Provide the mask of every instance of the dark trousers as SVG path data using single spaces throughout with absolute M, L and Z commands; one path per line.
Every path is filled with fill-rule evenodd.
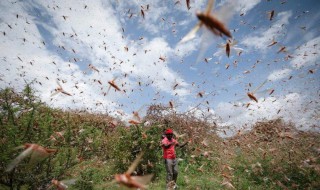
M 176 183 L 177 178 L 178 174 L 178 165 L 176 159 L 165 159 L 165 165 L 167 174 L 166 181 L 167 184 L 172 181 L 174 181 Z

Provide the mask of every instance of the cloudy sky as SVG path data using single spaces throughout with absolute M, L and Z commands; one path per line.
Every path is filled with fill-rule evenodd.
M 190 0 L 190 10 L 184 0 L 131 0 L 59 1 L 29 0 L 23 1 L 1 0 L 0 8 L 0 88 L 13 87 L 19 92 L 27 82 L 31 82 L 39 97 L 50 106 L 66 109 L 87 109 L 94 112 L 106 112 L 117 117 L 130 118 L 132 112 L 141 108 L 141 114 L 145 113 L 146 105 L 155 104 L 169 105 L 169 101 L 173 102 L 175 112 L 185 112 L 197 106 L 204 114 L 216 114 L 220 124 L 239 128 L 264 119 L 282 118 L 295 123 L 299 128 L 310 129 L 315 125 L 319 126 L 319 99 L 320 76 L 319 72 L 320 28 L 320 1 L 314 0 L 268 0 L 246 0 L 242 1 L 224 0 L 216 1 L 210 13 L 225 25 L 232 34 L 232 39 L 214 35 L 203 25 L 192 40 L 181 43 L 181 39 L 198 23 L 197 12 L 204 12 L 208 3 L 204 0 Z M 57 81 L 70 96 L 61 93 L 51 96 L 58 86 Z M 232 41 L 230 57 L 226 55 L 225 47 L 228 40 Z M 246 92 L 253 92 L 258 102 L 249 99 Z M 121 91 L 116 91 L 107 81 L 113 81 Z M 275 13 L 271 19 L 271 12 Z M 255 89 L 264 83 L 261 88 Z

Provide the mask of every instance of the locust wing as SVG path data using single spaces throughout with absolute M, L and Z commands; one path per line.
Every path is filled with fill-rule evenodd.
M 141 160 L 144 153 L 143 152 L 139 154 L 131 165 L 126 172 L 126 174 L 129 174 L 130 175 L 136 168 Z
M 6 173 L 7 172 L 13 171 L 11 170 L 16 167 L 20 162 L 28 156 L 31 155 L 32 151 L 32 146 L 31 146 L 25 150 L 17 157 L 10 163 L 6 169 Z

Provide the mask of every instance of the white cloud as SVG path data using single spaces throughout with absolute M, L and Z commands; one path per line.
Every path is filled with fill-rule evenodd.
M 210 124 L 214 124 L 217 120 L 216 114 L 214 110 L 210 109 L 209 110 L 205 109 L 205 110 L 200 109 L 200 107 L 193 107 L 189 106 L 187 110 L 190 110 L 187 113 L 187 114 L 203 121 L 205 121 L 209 123 Z
M 163 91 L 173 95 L 177 92 L 180 97 L 189 95 L 186 89 L 188 85 L 179 74 L 175 72 L 169 67 L 175 52 L 163 38 L 157 38 L 145 39 L 141 42 L 130 39 L 130 35 L 123 34 L 121 30 L 121 24 L 115 15 L 115 11 L 108 2 L 93 1 L 88 3 L 88 7 L 84 10 L 84 3 L 59 1 L 52 3 L 37 1 L 33 4 L 19 2 L 12 7 L 10 2 L 2 2 L 1 21 L 0 31 L 6 31 L 7 35 L 3 37 L 0 55 L 4 60 L 1 65 L 1 73 L 4 77 L 0 84 L 1 88 L 9 86 L 21 89 L 25 83 L 24 79 L 30 82 L 35 79 L 43 85 L 35 84 L 36 91 L 42 100 L 55 107 L 66 108 L 70 107 L 75 109 L 88 108 L 92 111 L 99 111 L 114 110 L 119 108 L 122 100 L 134 93 L 139 93 L 138 91 L 130 92 L 136 88 L 138 81 L 151 86 L 154 91 Z M 57 86 L 56 82 L 57 78 L 67 82 L 62 84 L 63 88 L 75 96 L 70 97 L 60 94 L 51 98 L 50 95 Z M 109 87 L 107 81 L 112 80 L 115 76 L 119 78 L 115 81 L 122 89 L 127 90 L 127 94 L 110 91 L 107 96 L 103 96 Z M 99 69 L 99 73 L 89 71 L 86 75 L 82 73 L 90 62 Z M 171 85 L 176 81 L 180 81 L 179 89 L 174 93 Z M 159 60 L 160 55 L 166 57 L 165 63 Z M 84 61 L 73 62 L 73 57 Z M 11 24 L 13 29 L 8 28 L 5 23 Z M 130 49 L 127 53 L 124 49 L 125 45 Z M 21 18 L 17 19 L 15 13 L 18 12 Z M 43 27 L 46 31 L 41 31 L 38 27 Z M 122 77 L 126 72 L 127 78 Z M 103 82 L 101 86 L 97 81 Z M 30 24 L 25 24 L 27 19 Z M 27 42 L 22 42 L 24 37 Z M 44 40 L 46 45 L 41 44 Z M 58 46 L 66 48 L 64 50 Z
M 268 80 L 275 81 L 280 80 L 284 78 L 286 78 L 291 74 L 292 70 L 287 68 L 284 69 L 276 70 L 271 73 L 268 77 Z
M 253 8 L 262 1 L 260 0 L 243 0 L 238 2 L 237 11 L 240 11 L 238 12 L 243 11 L 245 13 L 249 11 Z
M 221 1 L 221 3 L 217 6 L 221 6 L 221 7 L 217 12 L 216 10 L 216 14 L 220 20 L 225 22 L 229 21 L 234 14 L 243 13 L 247 13 L 252 9 L 258 4 L 262 1 L 260 0 L 246 0 L 238 1 L 228 0 L 224 0 L 226 1 Z
M 152 34 L 158 34 L 168 29 L 173 27 L 173 23 L 177 24 L 181 24 L 185 25 L 196 20 L 196 18 L 190 19 L 184 19 L 182 24 L 176 18 L 171 16 L 170 13 L 175 12 L 176 15 L 180 14 L 181 15 L 187 17 L 191 15 L 194 15 L 196 11 L 204 9 L 207 1 L 203 0 L 191 1 L 190 5 L 192 9 L 188 10 L 186 5 L 186 1 L 181 1 L 175 5 L 175 1 L 165 2 L 161 0 L 147 1 L 134 0 L 132 1 L 119 1 L 119 3 L 116 3 L 115 6 L 118 13 L 122 18 L 122 22 L 130 21 L 129 16 L 131 13 L 134 16 L 130 19 L 138 19 L 140 24 L 136 27 L 141 27 Z M 145 18 L 142 17 L 141 10 L 144 10 Z M 147 5 L 149 5 L 149 10 L 146 9 Z
M 320 41 L 320 37 L 315 37 L 317 38 L 314 38 L 302 45 L 297 48 L 293 54 L 294 56 L 290 63 L 292 67 L 296 68 L 298 69 L 302 67 L 306 67 L 311 65 L 315 65 L 316 63 L 320 58 L 320 56 L 318 52 L 320 51 L 320 45 L 319 47 Z
M 277 38 L 281 36 L 284 31 L 285 33 L 285 28 L 282 26 L 289 24 L 289 19 L 292 15 L 292 11 L 288 11 L 284 12 L 281 12 L 277 14 L 277 21 L 271 25 L 271 27 L 267 29 L 268 28 L 262 28 L 255 32 L 254 35 L 251 32 L 250 36 L 245 37 L 242 41 L 241 39 L 241 44 L 243 44 L 249 47 L 250 48 L 254 48 L 259 49 L 264 51 L 268 49 L 268 43 L 269 45 L 274 38 L 277 42 Z
M 308 104 L 309 96 L 302 96 L 297 93 L 291 93 L 286 95 L 275 97 L 260 98 L 259 103 L 255 103 L 251 101 L 251 105 L 247 108 L 245 106 L 239 107 L 235 107 L 233 104 L 224 102 L 219 103 L 214 112 L 221 118 L 220 125 L 225 126 L 230 126 L 228 134 L 231 134 L 242 128 L 250 129 L 257 121 L 270 120 L 278 118 L 282 118 L 285 122 L 292 122 L 296 126 L 301 129 L 307 129 L 314 125 L 319 126 L 320 122 L 313 115 L 314 110 L 317 105 L 315 104 Z
M 196 37 L 196 38 L 192 40 L 185 43 L 178 43 L 175 48 L 175 54 L 179 57 L 184 57 L 190 55 L 193 51 L 197 50 L 200 42 L 200 38 Z

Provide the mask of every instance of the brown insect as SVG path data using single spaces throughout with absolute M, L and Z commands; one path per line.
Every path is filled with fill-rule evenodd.
M 173 86 L 173 90 L 175 90 L 177 88 L 179 84 L 177 83 Z
M 137 111 L 133 111 L 133 114 L 134 118 L 135 118 L 139 121 L 141 121 L 141 117 L 139 116 L 139 112 Z
M 226 44 L 221 45 L 218 47 L 225 48 L 226 54 L 229 58 L 230 54 L 232 45 L 233 46 L 237 44 L 237 41 L 229 39 L 228 39 L 226 43 Z
M 198 92 L 197 96 L 200 96 L 198 97 L 203 98 L 203 96 L 204 92 Z
M 201 143 L 201 145 L 207 148 L 209 145 L 209 144 L 207 139 L 204 139 Z
M 118 124 L 118 121 L 116 120 L 112 120 L 107 123 L 109 123 L 111 127 L 115 128 Z
M 110 81 L 108 81 L 109 85 L 110 85 L 107 91 L 107 93 L 108 93 L 112 86 L 116 91 L 121 91 L 121 90 L 115 83 L 116 78 Z
M 127 122 L 130 124 L 135 125 L 141 124 L 141 118 L 139 114 L 139 112 L 143 109 L 145 105 L 141 106 L 137 111 L 133 111 L 133 119 L 131 119 Z
M 195 37 L 196 32 L 200 29 L 202 25 L 204 25 L 212 32 L 216 35 L 222 36 L 223 35 L 232 38 L 232 36 L 229 30 L 225 27 L 224 23 L 223 23 L 216 18 L 212 15 L 210 13 L 214 3 L 214 0 L 209 0 L 205 12 L 201 12 L 196 14 L 199 20 L 199 21 L 193 29 L 184 37 L 182 39 L 179 43 L 183 43 L 192 39 Z
M 294 138 L 295 134 L 291 132 L 282 132 L 278 134 L 279 136 L 279 137 L 283 138 L 294 139 L 295 137 Z
M 281 47 L 277 53 L 284 52 L 286 52 L 286 47 L 284 46 L 282 47 Z
M 291 55 L 287 55 L 285 58 L 286 61 L 293 58 L 293 56 Z
M 161 56 L 158 58 L 164 62 L 166 61 L 165 57 Z
M 258 102 L 257 98 L 255 97 L 253 93 L 249 92 L 248 91 L 247 95 L 250 99 L 255 101 Z
M 264 82 L 253 91 L 252 92 L 248 92 L 247 95 L 251 100 L 253 100 L 258 103 L 258 99 L 255 97 L 254 93 L 262 87 L 267 81 L 266 79 Z
M 275 11 L 273 10 L 269 12 L 268 13 L 270 22 L 272 19 L 273 19 Z
M 142 124 L 140 123 L 142 122 L 138 121 L 132 119 L 128 121 L 128 123 L 133 125 L 137 125 Z
M 6 23 L 9 28 L 12 29 L 12 26 L 7 23 Z
M 133 188 L 137 189 L 138 188 L 142 190 L 146 189 L 147 187 L 147 185 L 151 180 L 153 176 L 153 174 L 149 174 L 144 176 L 131 176 L 131 175 L 138 165 L 142 158 L 143 154 L 144 153 L 140 153 L 128 169 L 124 174 L 116 174 L 115 177 L 115 181 L 121 185 L 125 186 L 128 188 Z
M 169 106 L 172 110 L 174 107 L 173 101 L 169 101 Z
M 206 63 L 207 63 L 213 58 L 206 58 L 204 59 Z
M 91 64 L 88 65 L 89 69 L 90 69 L 99 73 L 99 71 L 96 67 Z
M 56 139 L 61 139 L 63 142 L 65 139 L 63 136 L 65 132 L 63 131 L 60 132 L 54 132 L 51 136 L 50 134 L 50 138 L 47 140 L 53 141 L 54 142 L 58 140 Z
M 10 172 L 13 169 L 24 159 L 29 156 L 31 156 L 31 158 L 29 162 L 32 165 L 38 162 L 52 154 L 56 152 L 58 150 L 54 149 L 48 149 L 41 146 L 37 144 L 33 144 L 27 143 L 17 148 L 24 148 L 25 150 L 17 157 L 10 163 L 6 169 L 6 172 Z
M 133 113 L 133 119 L 139 122 L 141 122 L 141 118 L 139 114 L 139 112 L 146 106 L 144 105 L 143 105 L 136 111 L 131 112 Z
M 273 89 L 272 89 L 269 94 L 270 95 L 272 95 L 273 94 L 275 90 Z
M 212 15 L 203 13 L 197 13 L 197 16 L 200 21 L 202 21 L 203 24 L 216 35 L 221 36 L 222 36 L 223 33 L 226 37 L 232 38 L 232 36 L 230 32 L 225 26 L 224 24 L 217 19 Z
M 55 91 L 52 95 L 51 93 L 51 97 L 59 93 L 62 93 L 69 96 L 73 96 L 72 95 L 64 90 L 60 84 L 58 80 L 56 81 L 58 85 L 58 86 L 55 90 Z
M 226 53 L 229 58 L 230 55 L 230 45 L 229 40 L 226 44 Z
M 144 132 L 141 134 L 143 139 L 147 139 L 148 137 L 148 135 Z M 149 161 L 149 160 L 148 159 L 148 161 Z
M 182 134 L 180 134 L 174 130 L 173 131 L 174 136 L 175 134 L 176 139 L 178 139 L 186 136 L 187 134 L 186 133 Z
M 225 187 L 223 188 L 230 189 L 236 189 L 232 184 L 230 181 L 226 180 L 223 180 L 225 181 L 220 184 L 223 186 Z
M 226 64 L 225 67 L 227 70 L 230 66 L 230 64 Z
M 186 4 L 189 11 L 191 7 L 190 6 L 190 0 L 186 0 Z
M 270 47 L 274 45 L 277 44 L 277 40 L 276 42 L 273 38 L 272 42 L 267 46 Z
M 75 184 L 76 180 L 75 179 L 67 180 L 59 181 L 55 179 L 52 179 L 51 182 L 51 186 L 50 184 L 49 188 L 53 186 L 54 186 L 58 189 L 56 190 L 65 190 L 69 187 L 67 186 L 70 185 Z

